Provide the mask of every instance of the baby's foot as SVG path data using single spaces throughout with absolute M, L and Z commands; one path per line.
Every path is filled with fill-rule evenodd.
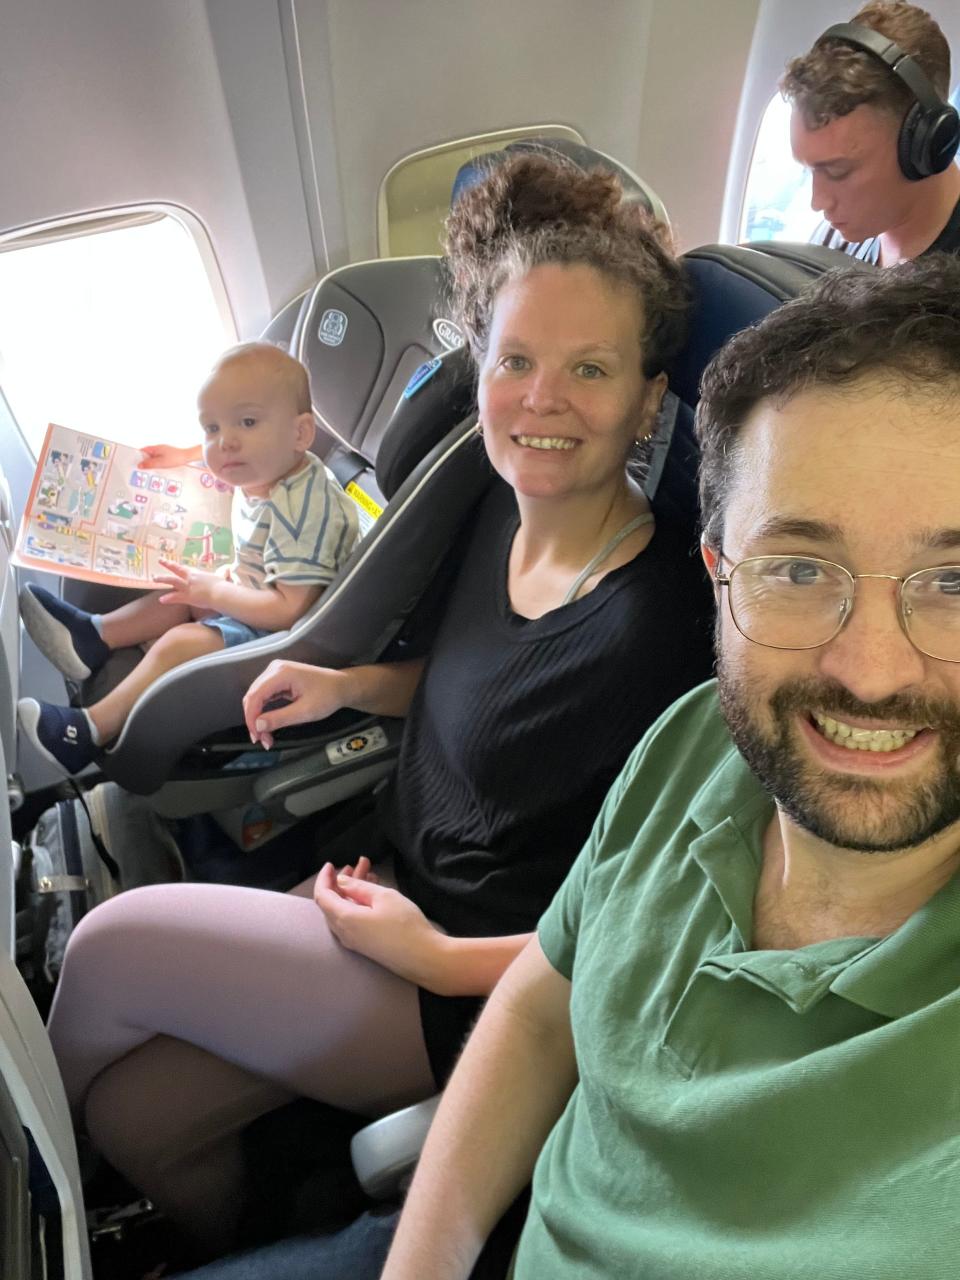
M 27 584 L 19 596 L 20 612 L 27 631 L 39 649 L 61 673 L 75 681 L 86 679 L 102 666 L 110 654 L 110 649 L 99 634 L 90 614 L 64 601 L 41 587 Z
M 18 714 L 21 727 L 41 755 L 58 769 L 69 776 L 78 774 L 98 757 L 100 748 L 95 741 L 90 719 L 82 709 L 62 707 L 25 697 L 18 702 Z

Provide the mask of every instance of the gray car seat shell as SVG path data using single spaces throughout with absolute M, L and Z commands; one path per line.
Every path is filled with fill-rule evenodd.
M 385 499 L 376 482 L 374 465 L 393 412 L 417 371 L 463 344 L 462 334 L 448 314 L 446 277 L 443 260 L 435 255 L 352 264 L 330 273 L 306 295 L 298 322 L 295 353 L 309 371 L 313 408 L 320 425 L 316 450 L 345 487 L 352 481 L 381 508 Z
M 103 759 L 103 773 L 134 792 L 153 794 L 170 779 L 178 762 L 178 795 L 166 794 L 160 810 L 174 816 L 243 803 L 251 796 L 252 776 L 277 763 L 277 754 L 251 753 L 242 725 L 241 698 L 251 682 L 274 657 L 340 666 L 380 655 L 368 628 L 344 623 L 343 587 L 352 617 L 379 616 L 378 633 L 386 637 L 402 623 L 401 598 L 415 601 L 436 566 L 432 554 L 447 551 L 454 531 L 441 523 L 444 502 L 450 505 L 450 524 L 459 523 L 472 505 L 471 491 L 455 498 L 457 467 L 452 467 L 453 488 L 437 499 L 434 469 L 457 452 L 448 445 L 428 460 L 408 486 L 403 483 L 420 459 L 474 409 L 474 376 L 458 336 L 437 300 L 443 274 L 439 258 L 419 258 L 344 267 L 322 281 L 300 302 L 298 347 L 314 369 L 311 390 L 324 436 L 333 419 L 339 434 L 327 450 L 327 464 L 360 503 L 372 503 L 376 513 L 392 498 L 392 509 L 372 534 L 360 511 L 367 538 L 316 607 L 291 630 L 175 669 L 146 692 L 136 705 L 121 735 Z M 281 742 L 286 758 L 370 722 L 346 712 L 322 726 L 286 731 Z M 139 657 L 136 651 L 119 651 L 82 689 L 79 701 L 89 705 L 117 683 Z M 383 570 L 385 538 L 396 538 L 400 568 Z M 317 335 L 331 309 L 344 318 L 327 329 L 340 340 L 332 346 Z M 357 789 L 377 775 L 367 760 L 351 786 Z M 373 331 L 371 351 L 354 350 L 350 341 Z M 360 759 L 340 765 L 339 776 L 360 770 Z M 407 501 L 424 505 L 419 516 L 409 515 Z M 407 534 L 411 520 L 421 522 L 420 534 Z M 387 725 L 384 731 L 392 743 L 399 729 Z M 275 801 L 276 786 L 258 783 Z M 409 586 L 424 564 L 417 591 Z
M 191 662 L 165 675 L 142 696 L 118 740 L 102 761 L 105 774 L 140 795 L 155 792 L 170 776 L 187 745 L 238 725 L 243 694 L 270 661 L 282 658 L 338 668 L 377 659 L 396 634 L 443 560 L 466 516 L 488 487 L 492 475 L 471 420 L 458 426 L 426 456 L 400 488 L 383 515 L 312 610 L 292 630 Z
M 288 352 L 295 352 L 303 306 L 309 290 L 304 290 L 284 306 L 272 319 L 260 335 L 260 340 L 277 346 Z

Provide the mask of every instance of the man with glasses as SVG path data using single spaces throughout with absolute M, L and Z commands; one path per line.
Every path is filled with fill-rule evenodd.
M 707 371 L 698 416 L 705 561 L 717 588 L 718 679 L 679 700 L 645 736 L 609 796 L 589 842 L 530 943 L 494 991 L 448 1087 L 411 1192 L 384 1280 L 466 1277 L 486 1233 L 535 1168 L 531 1208 L 514 1263 L 513 1280 L 640 1277 L 644 1280 L 937 1279 L 957 1274 L 960 1183 L 960 420 L 960 262 L 952 258 L 831 276 L 728 344 Z

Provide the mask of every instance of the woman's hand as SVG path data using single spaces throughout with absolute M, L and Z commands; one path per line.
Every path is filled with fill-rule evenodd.
M 288 661 L 274 660 L 251 685 L 243 700 L 244 718 L 252 743 L 260 743 L 266 750 L 272 746 L 274 733 L 279 729 L 291 725 L 322 720 L 349 704 L 345 695 L 348 686 L 345 672 Z M 263 707 L 279 699 L 286 699 L 286 705 L 267 711 Z
M 371 860 L 364 855 L 359 858 L 355 869 L 350 863 L 346 865 L 337 872 L 337 876 L 344 876 L 374 884 L 380 884 L 379 876 L 373 872 Z
M 202 455 L 202 446 L 194 446 L 187 448 L 180 448 L 172 445 L 160 444 L 143 447 L 139 468 L 143 470 L 172 468 L 188 464 L 199 459 Z
M 196 608 L 217 611 L 216 597 L 221 591 L 223 584 L 223 578 L 215 573 L 193 569 L 175 562 L 162 559 L 159 562 L 167 572 L 154 576 L 154 581 L 166 586 L 170 589 L 160 596 L 160 603 L 188 605 Z
M 316 879 L 314 897 L 332 932 L 345 947 L 364 955 L 411 982 L 434 989 L 441 964 L 444 934 L 430 923 L 418 907 L 397 890 L 373 883 L 369 878 L 336 873 L 329 862 L 321 870 Z

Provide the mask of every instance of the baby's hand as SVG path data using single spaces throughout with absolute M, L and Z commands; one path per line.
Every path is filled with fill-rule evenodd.
M 160 603 L 183 604 L 219 612 L 216 598 L 223 584 L 223 579 L 216 574 L 198 570 L 170 561 L 161 559 L 160 563 L 167 573 L 154 575 L 154 581 L 172 589 L 160 596 Z
M 185 465 L 198 459 L 202 452 L 199 446 L 194 446 L 190 448 L 180 448 L 172 445 L 161 444 L 143 447 L 141 460 L 139 466 L 141 470 L 158 469 L 165 469 Z

